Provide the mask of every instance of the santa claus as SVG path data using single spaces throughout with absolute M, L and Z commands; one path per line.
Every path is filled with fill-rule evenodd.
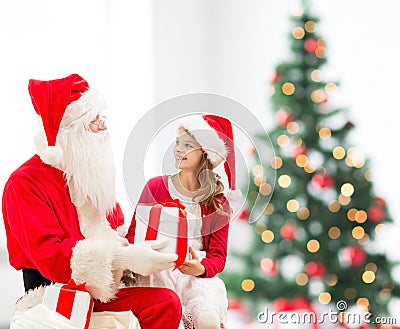
M 117 234 L 124 221 L 122 211 L 115 198 L 115 173 L 111 147 L 105 119 L 102 115 L 105 105 L 99 94 L 92 90 L 84 79 L 75 73 L 65 78 L 47 81 L 29 80 L 29 91 L 33 105 L 43 124 L 43 129 L 35 138 L 37 153 L 12 174 L 5 186 L 2 206 L 10 264 L 17 270 L 22 270 L 26 292 L 34 294 L 39 302 L 43 287 L 53 282 L 66 283 L 72 278 L 77 284 L 86 282 L 86 288 L 95 300 L 94 311 L 132 311 L 138 318 L 142 328 L 177 328 L 181 317 L 181 305 L 176 294 L 167 289 L 135 287 L 123 288 L 119 286 L 122 272 L 127 269 L 145 276 L 174 266 L 177 255 L 160 253 L 157 249 L 163 247 L 163 241 L 149 241 L 132 245 Z

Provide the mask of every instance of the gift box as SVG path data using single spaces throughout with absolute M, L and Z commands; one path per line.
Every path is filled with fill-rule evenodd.
M 74 281 L 70 280 L 69 284 L 60 286 L 54 285 L 46 286 L 42 303 L 50 309 L 62 315 L 70 320 L 72 324 L 73 324 L 79 328 L 86 329 L 89 327 L 90 318 L 93 310 L 93 299 L 87 291 L 84 284 L 76 285 Z
M 179 200 L 173 200 L 163 203 L 156 203 L 148 204 L 140 203 L 137 205 L 135 218 L 136 220 L 134 243 L 149 240 L 155 240 L 158 238 L 162 238 L 167 240 L 167 244 L 164 248 L 160 249 L 161 252 L 170 253 L 176 253 L 178 256 L 175 267 L 176 268 L 182 265 L 184 261 L 188 258 L 188 224 L 186 211 L 184 210 L 185 206 L 180 203 Z

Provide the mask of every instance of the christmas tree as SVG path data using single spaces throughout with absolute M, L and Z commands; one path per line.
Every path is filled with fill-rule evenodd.
M 324 81 L 321 68 L 326 62 L 326 42 L 318 35 L 317 28 L 318 19 L 305 10 L 291 18 L 294 24 L 290 35 L 292 56 L 290 60 L 278 65 L 271 83 L 272 94 L 271 98 L 276 124 L 269 134 L 276 154 L 269 163 L 257 163 L 249 174 L 252 178 L 247 200 L 248 209 L 254 208 L 256 197 L 270 199 L 263 207 L 263 215 L 252 224 L 253 234 L 251 248 L 245 252 L 232 252 L 230 257 L 242 263 L 244 270 L 239 273 L 227 270 L 222 275 L 227 285 L 230 296 L 260 304 L 282 297 L 287 298 L 303 297 L 313 302 L 327 304 L 345 301 L 349 307 L 353 305 L 377 315 L 387 314 L 390 298 L 400 295 L 391 274 L 394 264 L 383 254 L 375 253 L 373 246 L 381 231 L 392 221 L 384 199 L 375 196 L 368 162 L 348 139 L 353 123 L 347 120 L 345 110 L 331 105 L 328 97 L 337 90 L 337 83 Z M 257 136 L 268 143 L 268 136 Z M 245 210 L 241 217 L 245 217 L 249 211 Z

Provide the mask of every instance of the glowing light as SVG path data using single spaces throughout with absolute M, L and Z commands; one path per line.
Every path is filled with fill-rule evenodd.
M 266 182 L 266 177 L 264 176 L 257 176 L 255 177 L 254 178 L 254 184 L 259 187 L 260 186 L 264 183 Z
M 295 16 L 299 17 L 303 15 L 304 11 L 301 9 L 296 9 L 292 11 L 292 15 Z
M 353 185 L 349 183 L 346 183 L 341 186 L 341 192 L 344 196 L 349 197 L 354 194 L 354 189 Z
M 307 241 L 307 250 L 312 253 L 314 253 L 318 251 L 320 247 L 320 244 L 318 240 L 314 239 Z
M 273 232 L 269 230 L 266 230 L 262 233 L 261 238 L 264 243 L 271 243 L 274 239 L 274 234 Z
M 337 227 L 334 226 L 332 227 L 328 230 L 328 236 L 332 239 L 338 239 L 340 237 L 341 233 L 340 229 Z
M 359 298 L 357 301 L 357 306 L 358 306 L 363 309 L 367 311 L 369 307 L 369 303 L 370 304 L 368 299 L 366 298 Z
M 347 288 L 344 293 L 344 295 L 346 299 L 350 299 L 351 300 L 355 298 L 357 294 L 356 289 L 352 288 Z
M 307 275 L 308 274 L 302 273 L 301 273 L 297 275 L 295 280 L 298 285 L 303 286 L 307 284 L 309 279 Z
M 368 243 L 370 239 L 368 234 L 366 232 L 363 237 L 357 241 L 359 243 L 357 244 L 364 245 L 368 244 Z
M 313 70 L 311 73 L 311 79 L 316 82 L 321 82 L 323 78 L 323 76 L 322 71 L 318 70 Z
M 269 258 L 263 258 L 260 262 L 260 266 L 263 271 L 265 272 L 269 272 L 273 268 L 274 264 L 273 260 Z
M 327 304 L 331 301 L 331 297 L 330 293 L 326 292 L 322 292 L 321 294 L 320 292 L 318 299 L 321 304 Z
M 300 147 L 302 145 L 303 141 L 300 137 L 297 136 L 293 138 L 294 142 L 293 143 L 296 147 Z
M 372 181 L 372 172 L 369 168 L 364 174 L 364 178 L 368 181 Z
M 294 199 L 292 199 L 288 201 L 286 206 L 287 206 L 288 211 L 293 212 L 297 212 L 297 211 L 299 208 L 299 202 L 296 200 Z
M 244 291 L 248 292 L 252 291 L 255 287 L 255 284 L 253 280 L 249 279 L 246 279 L 242 281 L 241 286 Z
M 379 296 L 381 300 L 385 300 L 385 301 L 390 299 L 391 295 L 391 291 L 388 289 L 383 289 L 379 292 Z M 385 328 L 388 329 L 390 328 Z
M 366 283 L 368 284 L 373 282 L 375 279 L 375 273 L 371 271 L 365 271 L 362 276 L 362 280 Z
M 365 165 L 365 161 L 364 157 L 360 154 L 356 148 L 352 147 L 350 148 L 349 148 L 347 152 L 346 165 L 348 165 L 350 167 L 352 166 L 357 168 L 361 168 Z
M 267 96 L 273 96 L 275 93 L 275 87 L 271 85 L 270 84 L 267 88 L 267 93 L 266 91 Z
M 335 83 L 327 83 L 325 86 L 325 91 L 326 93 L 331 95 L 332 94 L 336 93 L 337 91 L 337 87 Z
M 315 50 L 315 55 L 319 58 L 324 58 L 325 56 L 325 47 L 317 47 Z
M 286 95 L 290 96 L 290 95 L 294 94 L 295 90 L 295 87 L 293 83 L 287 82 L 282 85 L 282 92 Z
M 348 205 L 350 203 L 351 199 L 350 197 L 343 196 L 341 193 L 338 198 L 339 201 L 341 205 Z
M 347 215 L 348 220 L 353 221 L 355 221 L 355 214 L 356 214 L 358 210 L 354 208 L 352 208 L 348 210 Z
M 332 153 L 333 153 L 334 158 L 338 160 L 340 160 L 344 158 L 346 154 L 346 152 L 344 148 L 340 146 L 338 146 L 334 148 Z
M 307 21 L 304 26 L 305 26 L 305 30 L 310 33 L 315 32 L 316 27 L 316 23 L 313 21 Z
M 340 203 L 338 201 L 334 200 L 329 203 L 328 208 L 330 211 L 334 213 L 339 211 L 340 209 Z
M 316 90 L 311 93 L 311 100 L 315 103 L 320 103 L 325 101 L 326 99 L 326 95 L 324 91 L 320 89 Z
M 364 223 L 367 219 L 367 212 L 363 210 L 358 210 L 360 211 L 357 211 L 354 218 L 356 222 L 360 223 Z
M 310 212 L 308 208 L 303 207 L 301 208 L 297 211 L 297 217 L 301 220 L 305 220 L 309 218 L 310 214 Z
M 264 223 L 257 223 L 255 228 L 255 232 L 260 235 L 266 230 L 266 224 Z
M 366 263 L 365 270 L 367 271 L 371 271 L 375 273 L 377 270 L 377 265 L 374 263 L 368 263 L 367 265 Z
M 278 180 L 278 184 L 283 188 L 286 188 L 290 186 L 291 184 L 291 180 L 290 176 L 286 175 L 281 175 Z
M 352 233 L 353 238 L 357 239 L 357 240 L 362 238 L 364 236 L 365 232 L 364 228 L 361 227 L 361 226 L 357 226 L 353 228 Z
M 306 155 L 302 154 L 301 154 L 296 157 L 296 162 L 297 166 L 301 167 L 305 167 L 307 165 L 308 161 L 308 157 Z
M 332 274 L 328 276 L 327 281 L 327 285 L 330 286 L 335 286 L 337 284 L 338 280 L 338 279 L 337 275 L 333 274 Z
M 385 227 L 385 225 L 383 224 L 378 224 L 375 228 L 376 235 L 377 233 L 378 235 L 382 233 L 384 231 Z
M 262 165 L 256 165 L 254 166 L 252 171 L 254 176 L 263 176 L 264 174 L 264 169 Z
M 319 137 L 324 140 L 326 140 L 330 138 L 331 136 L 331 130 L 328 128 L 321 128 L 319 131 Z
M 277 169 L 281 168 L 283 163 L 281 158 L 278 156 L 274 157 L 270 162 L 270 166 L 274 169 Z
M 271 203 L 268 203 L 264 204 L 263 208 L 262 208 L 265 214 L 267 215 L 271 215 L 274 211 L 274 205 Z
M 265 196 L 268 195 L 272 192 L 272 188 L 270 184 L 266 183 L 262 184 L 259 188 L 260 195 L 261 194 Z
M 308 173 L 312 173 L 315 172 L 316 168 L 316 165 L 312 163 L 308 162 L 304 168 L 304 171 Z
M 280 135 L 277 139 L 277 144 L 281 147 L 286 147 L 290 142 L 290 138 L 286 135 Z
M 302 39 L 304 37 L 305 33 L 304 29 L 301 27 L 296 27 L 292 30 L 292 34 L 295 39 Z
M 293 121 L 289 123 L 288 123 L 287 127 L 287 131 L 291 134 L 294 135 L 292 134 L 297 134 L 299 132 L 300 128 L 299 124 Z

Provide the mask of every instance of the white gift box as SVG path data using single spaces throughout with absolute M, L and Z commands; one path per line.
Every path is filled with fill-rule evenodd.
M 185 259 L 189 259 L 188 250 L 188 224 L 186 211 L 183 210 L 183 206 L 175 201 L 175 203 L 171 202 L 159 204 L 138 204 L 135 217 L 136 221 L 135 235 L 134 242 L 141 242 L 147 240 L 154 240 L 160 238 L 167 239 L 167 244 L 164 248 L 160 249 L 161 252 L 178 254 L 178 259 L 175 266 L 178 267 L 183 263 Z

